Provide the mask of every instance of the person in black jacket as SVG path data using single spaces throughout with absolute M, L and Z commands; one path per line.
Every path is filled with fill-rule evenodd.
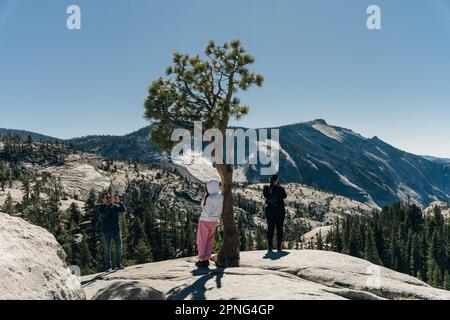
M 101 220 L 101 227 L 104 252 L 104 267 L 106 271 L 110 270 L 112 266 L 111 257 L 111 240 L 113 240 L 115 244 L 115 262 L 114 269 L 123 269 L 122 260 L 122 241 L 120 224 L 119 219 L 119 214 L 125 212 L 125 206 L 119 199 L 118 195 L 114 195 L 112 199 L 110 193 L 105 193 L 103 196 L 103 204 L 98 208 Z
M 266 200 L 266 204 L 265 211 L 266 216 L 268 225 L 268 249 L 271 253 L 273 249 L 273 239 L 275 227 L 277 231 L 277 248 L 278 252 L 282 252 L 283 230 L 283 225 L 286 213 L 285 208 L 284 200 L 287 196 L 284 188 L 280 186 L 278 175 L 274 175 L 269 179 L 270 185 L 265 185 L 263 191 L 263 195 Z

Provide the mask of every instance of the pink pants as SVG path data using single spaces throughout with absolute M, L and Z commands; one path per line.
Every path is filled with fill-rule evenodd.
M 199 221 L 198 226 L 197 235 L 198 257 L 200 261 L 208 260 L 210 259 L 214 244 L 216 228 L 218 223 L 217 222 L 213 222 Z

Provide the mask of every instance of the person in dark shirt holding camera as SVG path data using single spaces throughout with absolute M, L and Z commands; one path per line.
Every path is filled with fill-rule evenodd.
M 104 265 L 105 271 L 109 271 L 112 267 L 115 269 L 123 269 L 122 260 L 122 241 L 119 215 L 126 210 L 124 205 L 120 200 L 117 194 L 112 197 L 108 192 L 103 195 L 103 204 L 98 208 L 101 221 L 102 238 L 104 251 Z M 111 240 L 113 240 L 115 244 L 115 262 L 114 266 L 112 265 L 111 256 Z

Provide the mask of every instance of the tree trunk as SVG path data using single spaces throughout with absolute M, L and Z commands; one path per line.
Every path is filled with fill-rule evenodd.
M 239 235 L 237 231 L 234 216 L 232 191 L 233 183 L 233 167 L 230 165 L 220 164 L 216 166 L 221 177 L 224 197 L 223 216 L 223 220 L 224 234 L 222 246 L 217 259 L 217 266 L 224 268 L 233 267 L 238 267 L 240 258 L 240 244 Z

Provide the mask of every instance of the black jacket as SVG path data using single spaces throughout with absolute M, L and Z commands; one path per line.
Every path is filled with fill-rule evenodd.
M 102 232 L 120 232 L 119 214 L 125 211 L 125 207 L 123 203 L 119 202 L 118 204 L 114 204 L 108 205 L 103 204 L 98 208 L 101 220 L 101 226 Z
M 286 192 L 284 188 L 280 186 L 274 186 L 271 191 L 270 186 L 266 185 L 263 190 L 263 194 L 266 201 L 266 205 L 265 212 L 267 218 L 278 217 L 284 218 L 285 214 L 285 207 L 284 200 L 287 196 Z

